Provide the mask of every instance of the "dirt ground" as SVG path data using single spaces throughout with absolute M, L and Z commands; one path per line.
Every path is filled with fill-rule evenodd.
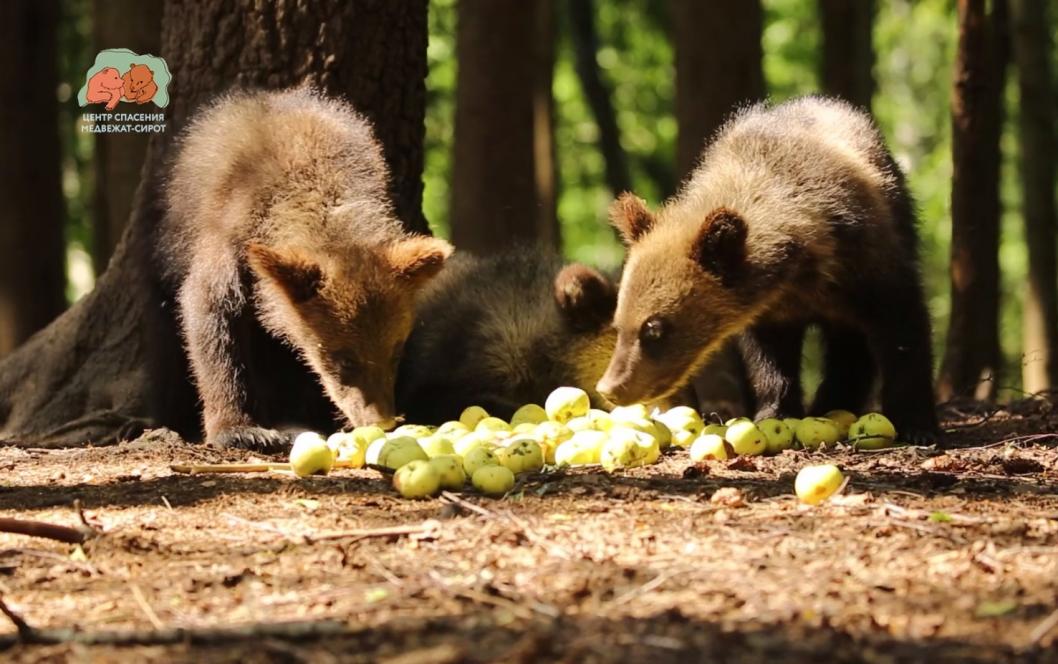
M 504 500 L 487 499 L 471 493 L 424 501 L 400 500 L 377 471 L 344 471 L 303 481 L 284 474 L 182 475 L 169 471 L 170 463 L 241 461 L 247 457 L 190 445 L 163 431 L 117 447 L 58 451 L 0 449 L 0 515 L 76 525 L 75 499 L 102 535 L 79 547 L 16 535 L 0 535 L 0 589 L 4 602 L 43 638 L 66 639 L 61 644 L 19 644 L 13 623 L 0 616 L 0 657 L 7 661 L 309 662 L 606 661 L 1058 661 L 1058 435 L 1058 415 L 1046 401 L 1030 401 L 996 412 L 977 406 L 947 410 L 947 449 L 905 448 L 874 452 L 787 452 L 780 456 L 695 465 L 679 450 L 657 465 L 611 476 L 596 468 L 529 476 Z M 824 459 L 838 463 L 850 478 L 844 494 L 816 509 L 799 505 L 792 494 L 793 476 L 802 465 Z M 376 529 L 397 526 L 404 531 L 383 536 Z

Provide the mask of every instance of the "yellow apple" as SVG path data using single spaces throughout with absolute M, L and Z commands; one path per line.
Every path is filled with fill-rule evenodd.
M 573 418 L 587 415 L 590 408 L 590 398 L 584 390 L 574 387 L 558 387 L 546 399 L 544 407 L 549 419 L 563 424 Z
M 292 471 L 299 477 L 305 477 L 316 474 L 327 474 L 333 466 L 334 456 L 326 441 L 318 433 L 307 431 L 298 435 L 295 439 L 291 450 L 289 459 Z
M 464 470 L 467 476 L 473 476 L 476 470 L 484 466 L 491 465 L 500 465 L 500 462 L 494 452 L 486 447 L 479 446 L 471 449 L 463 457 L 463 464 Z
M 470 430 L 473 430 L 481 420 L 490 416 L 484 408 L 474 405 L 468 407 L 463 410 L 458 421 Z
M 548 420 L 547 412 L 539 405 L 533 403 L 524 405 L 517 409 L 511 418 L 510 423 L 513 428 L 521 424 L 526 423 L 535 425 Z
M 750 456 L 763 454 L 767 447 L 765 434 L 750 420 L 739 420 L 728 427 L 724 438 L 730 443 L 732 448 L 737 455 Z
M 782 420 L 774 418 L 767 418 L 758 422 L 757 426 L 764 434 L 766 438 L 766 450 L 768 454 L 776 454 L 793 447 L 794 432 Z
M 691 444 L 689 452 L 691 459 L 696 462 L 700 462 L 706 460 L 716 460 L 723 461 L 729 458 L 725 441 L 721 436 L 714 434 L 702 434 Z
M 799 499 L 803 502 L 811 505 L 815 505 L 825 500 L 836 492 L 841 486 L 844 480 L 844 476 L 838 467 L 832 464 L 807 466 L 801 469 L 795 479 L 795 491 Z
M 439 492 L 441 485 L 441 477 L 436 467 L 430 462 L 426 460 L 413 460 L 400 467 L 394 475 L 393 485 L 404 498 L 424 498 L 432 496 Z
M 442 455 L 431 458 L 429 463 L 437 470 L 440 480 L 440 488 L 453 491 L 458 491 L 462 489 L 466 480 L 466 474 L 461 459 L 455 455 Z
M 837 425 L 829 419 L 816 417 L 807 417 L 802 419 L 795 432 L 795 437 L 798 442 L 807 449 L 815 449 L 824 444 L 833 444 L 841 438 Z
M 493 496 L 503 495 L 512 489 L 515 483 L 514 474 L 506 467 L 499 465 L 487 465 L 478 469 L 471 477 L 472 485 L 483 494 Z
M 502 464 L 516 474 L 540 471 L 545 462 L 543 450 L 538 442 L 529 438 L 516 439 L 504 449 L 500 459 Z
M 851 425 L 848 433 L 848 437 L 851 444 L 858 449 L 879 449 L 891 446 L 896 438 L 896 431 L 891 421 L 880 413 L 867 413 Z

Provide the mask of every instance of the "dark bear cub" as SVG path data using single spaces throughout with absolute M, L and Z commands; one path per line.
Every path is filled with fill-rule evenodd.
M 930 323 L 919 278 L 914 206 L 903 177 L 869 116 L 840 101 L 807 97 L 770 108 L 761 104 L 739 112 L 721 129 L 682 191 L 654 215 L 636 197 L 625 195 L 614 204 L 611 215 L 628 248 L 615 317 L 618 338 L 615 352 L 597 390 L 619 404 L 658 399 L 688 381 L 724 339 L 737 334 L 757 403 L 757 417 L 802 415 L 804 407 L 800 376 L 802 342 L 806 324 L 821 325 L 825 344 L 825 376 L 810 410 L 816 414 L 839 408 L 860 412 L 867 404 L 877 370 L 882 376 L 882 409 L 892 418 L 902 440 L 924 444 L 937 436 L 931 377 Z
M 390 424 L 394 421 L 394 385 L 396 368 L 413 319 L 415 293 L 440 270 L 451 248 L 444 240 L 406 234 L 394 214 L 387 193 L 388 171 L 369 124 L 346 104 L 303 90 L 229 95 L 199 114 L 181 140 L 166 191 L 167 210 L 158 253 L 166 278 L 175 288 L 186 348 L 202 402 L 205 433 L 210 443 L 274 451 L 288 441 L 274 426 L 298 424 L 324 429 L 337 425 Z
M 616 287 L 604 274 L 581 264 L 565 265 L 554 251 L 533 248 L 480 258 L 457 251 L 422 295 L 413 331 L 409 337 L 398 377 L 397 408 L 410 422 L 437 423 L 458 418 L 465 406 L 480 405 L 494 415 L 508 419 L 518 407 L 528 403 L 542 403 L 553 389 L 566 384 L 584 388 L 598 405 L 604 405 L 593 388 L 607 365 L 615 338 L 611 325 L 616 298 Z

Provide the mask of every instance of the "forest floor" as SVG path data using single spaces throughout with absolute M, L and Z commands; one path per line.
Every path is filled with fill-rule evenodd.
M 183 475 L 170 472 L 170 463 L 242 461 L 244 456 L 186 444 L 166 431 L 115 447 L 57 451 L 0 449 L 1 515 L 76 525 L 75 498 L 102 535 L 78 546 L 14 535 L 0 535 L 0 589 L 4 603 L 32 628 L 32 638 L 81 640 L 40 646 L 18 643 L 13 623 L 0 625 L 0 657 L 7 661 L 310 662 L 378 661 L 439 664 L 461 661 L 806 661 L 1058 661 L 1058 435 L 1058 413 L 1045 401 L 1029 401 L 995 413 L 976 407 L 946 413 L 946 449 L 903 448 L 874 452 L 793 453 L 694 466 L 682 450 L 666 455 L 658 465 L 611 476 L 596 468 L 529 476 L 511 496 L 497 500 L 466 494 L 423 501 L 401 500 L 376 471 L 341 471 L 304 481 L 285 474 Z M 839 464 L 850 478 L 844 494 L 816 508 L 799 505 L 791 491 L 799 467 L 825 459 Z

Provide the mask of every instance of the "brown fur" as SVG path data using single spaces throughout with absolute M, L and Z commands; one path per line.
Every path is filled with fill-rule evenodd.
M 159 259 L 167 277 L 179 290 L 178 302 L 187 349 L 202 400 L 206 437 L 214 443 L 265 448 L 280 445 L 286 438 L 267 427 L 292 422 L 323 428 L 334 425 L 334 406 L 342 424 L 392 423 L 395 369 L 412 324 L 415 293 L 439 271 L 451 248 L 443 240 L 406 234 L 394 216 L 386 192 L 388 173 L 369 124 L 345 104 L 304 89 L 284 92 L 228 95 L 199 114 L 180 143 L 166 194 L 168 209 L 159 247 Z M 321 403 L 324 393 L 333 406 Z
M 720 131 L 682 191 L 652 216 L 640 202 L 622 198 L 614 206 L 615 223 L 630 244 L 615 316 L 618 346 L 598 390 L 620 404 L 663 396 L 687 382 L 724 340 L 737 333 L 758 402 L 758 416 L 799 414 L 803 408 L 799 375 L 803 328 L 811 322 L 823 325 L 827 347 L 827 374 L 813 410 L 842 407 L 857 410 L 865 406 L 876 360 L 883 375 L 883 404 L 906 439 L 931 440 L 936 430 L 931 384 L 930 327 L 918 277 L 913 206 L 901 175 L 869 117 L 838 101 L 807 97 L 772 108 L 755 106 L 739 113 Z M 628 227 L 648 230 L 628 233 Z
M 551 390 L 562 385 L 577 385 L 589 391 L 597 405 L 605 405 L 593 388 L 605 369 L 613 347 L 614 335 L 611 325 L 617 290 L 611 280 L 592 268 L 578 264 L 564 265 L 553 251 L 542 249 L 519 249 L 483 259 L 458 252 L 426 290 L 418 307 L 417 322 L 407 345 L 398 380 L 398 410 L 412 421 L 437 423 L 458 417 L 464 407 L 479 404 L 495 415 L 508 418 L 523 403 L 542 403 Z

